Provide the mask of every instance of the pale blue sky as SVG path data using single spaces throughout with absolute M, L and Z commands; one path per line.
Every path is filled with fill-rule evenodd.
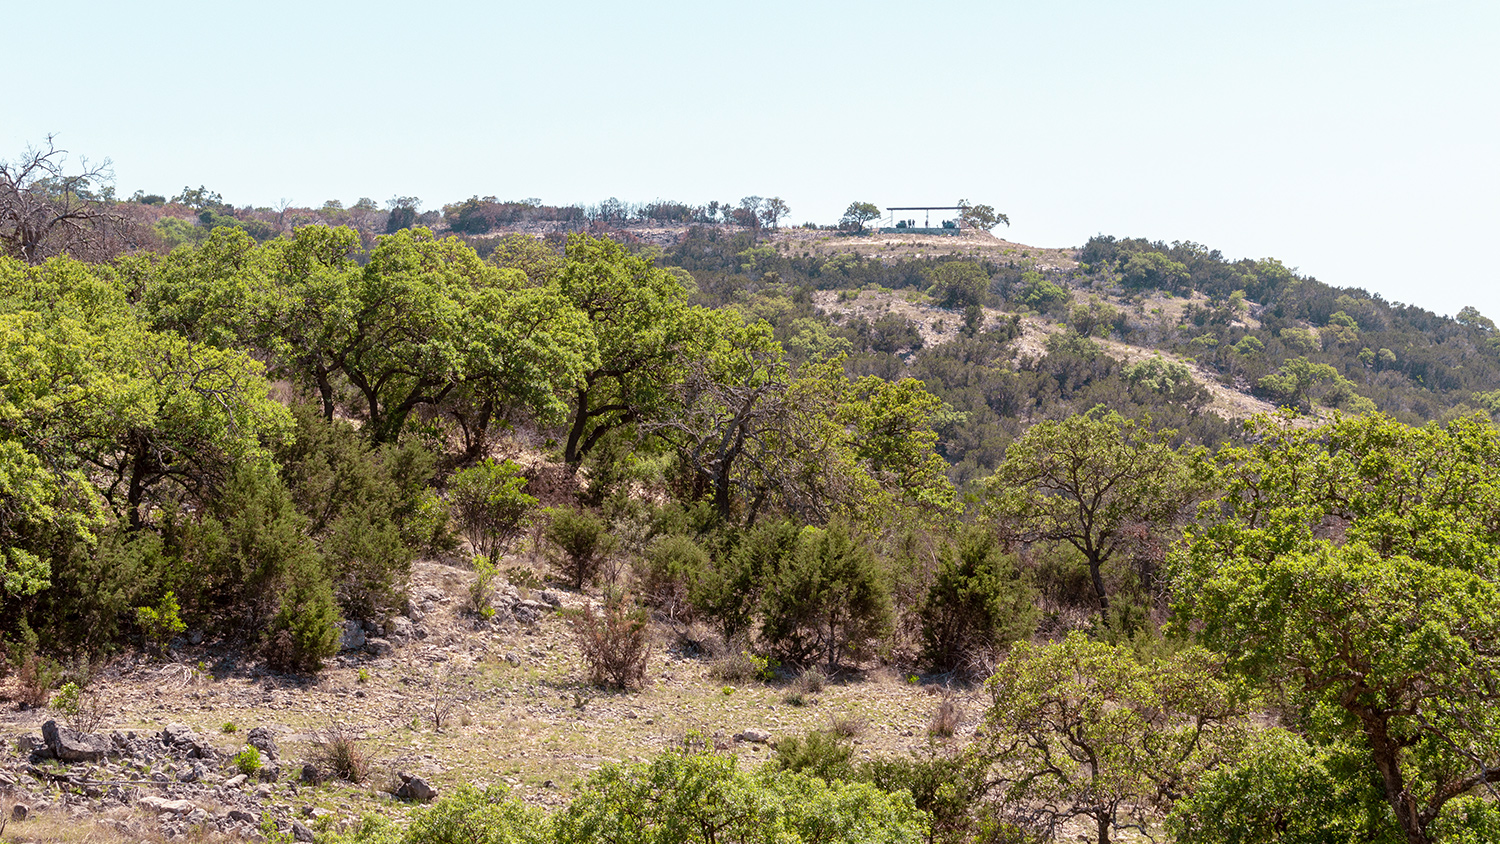
M 993 205 L 1012 217 L 1002 236 L 1040 246 L 1079 245 L 1095 233 L 1201 242 L 1234 257 L 1276 257 L 1333 285 L 1356 286 L 1449 314 L 1470 303 L 1500 321 L 1500 271 L 1492 254 L 1500 226 L 1500 2 L 1472 0 L 1054 2 L 600 3 L 74 3 L 41 7 L 0 0 L 0 19 L 19 28 L 6 39 L 7 103 L 0 115 L 0 157 L 13 157 L 51 131 L 69 151 L 114 159 L 119 191 L 169 193 L 202 183 L 238 205 L 416 195 L 429 209 L 476 194 L 564 203 L 665 198 L 697 203 L 759 195 L 784 197 L 795 221 L 831 222 L 855 199 L 886 205 L 949 204 L 961 197 Z

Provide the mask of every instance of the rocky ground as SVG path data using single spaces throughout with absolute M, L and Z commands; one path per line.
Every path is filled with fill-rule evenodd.
M 604 763 L 645 759 L 697 735 L 753 765 L 766 758 L 780 735 L 833 726 L 853 736 L 862 755 L 903 753 L 948 740 L 929 737 L 929 723 L 945 696 L 964 713 L 957 734 L 971 733 L 983 709 L 982 689 L 950 691 L 889 669 L 848 672 L 811 691 L 783 679 L 765 682 L 733 672 L 734 654 L 712 658 L 702 651 L 719 649 L 709 632 L 663 623 L 655 628 L 656 645 L 644 689 L 609 693 L 589 685 L 566 614 L 592 598 L 560 588 L 503 586 L 493 600 L 496 616 L 484 621 L 466 610 L 471 571 L 433 561 L 416 567 L 405 613 L 377 625 L 348 625 L 341 651 L 315 679 L 276 674 L 242 653 L 185 639 L 164 659 L 129 656 L 104 667 L 92 682 L 100 723 L 75 733 L 59 711 L 8 704 L 0 716 L 0 805 L 6 819 L 4 841 L 135 841 L 177 838 L 260 840 L 270 833 L 309 841 L 314 830 L 351 823 L 366 812 L 400 816 L 424 799 L 464 783 L 508 785 L 523 801 L 555 807 L 568 801 L 577 782 Z M 343 738 L 364 761 L 363 777 L 341 777 L 330 763 L 330 746 Z M 263 767 L 243 775 L 235 758 L 256 746 Z M 514 580 L 536 584 L 525 559 L 506 559 Z

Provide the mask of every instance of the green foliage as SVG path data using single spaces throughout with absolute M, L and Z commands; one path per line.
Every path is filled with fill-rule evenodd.
M 1023 541 L 1059 541 L 1069 543 L 1085 557 L 1101 616 L 1108 620 L 1109 600 L 1102 572 L 1104 565 L 1129 541 L 1132 531 L 1141 527 L 1164 528 L 1171 525 L 1207 482 L 1205 461 L 1190 450 L 1180 451 L 1172 446 L 1173 430 L 1151 431 L 1146 424 L 1127 420 L 1098 406 L 1086 414 L 1074 416 L 1060 422 L 1044 421 L 1035 425 L 1007 449 L 1004 462 L 986 483 L 986 509 L 1005 537 Z
M 1247 844 L 1323 844 L 1327 842 L 1370 842 L 1374 844 L 1394 844 L 1405 841 L 1382 800 L 1377 783 L 1360 770 L 1359 751 L 1342 745 L 1312 746 L 1292 732 L 1272 728 L 1257 733 L 1231 764 L 1207 773 L 1197 787 L 1175 806 L 1166 823 L 1174 840 L 1183 844 L 1219 844 L 1232 841 Z
M 699 337 L 700 313 L 686 306 L 686 293 L 675 277 L 614 242 L 580 234 L 568 237 L 564 265 L 557 277 L 557 290 L 566 304 L 582 315 L 587 327 L 578 329 L 593 340 L 592 354 L 571 381 L 578 386 L 570 392 L 568 433 L 564 449 L 564 460 L 575 467 L 603 436 L 615 429 L 626 427 L 642 416 L 666 410 L 668 390 L 683 366 L 696 358 L 695 344 Z
M 843 525 L 835 525 L 825 530 L 809 528 L 802 532 L 796 550 L 777 571 L 769 572 L 768 590 L 761 596 L 762 621 L 760 630 L 763 640 L 786 661 L 801 666 L 821 658 L 831 670 L 837 668 L 842 658 L 858 653 L 870 638 L 883 634 L 890 624 L 891 609 L 889 592 L 872 553 L 865 545 L 853 539 Z
M 525 493 L 526 479 L 522 474 L 520 466 L 509 460 L 499 461 L 487 458 L 454 474 L 451 482 L 450 499 L 458 513 L 460 523 L 476 553 L 492 557 L 503 551 L 520 532 L 527 512 L 536 505 L 538 499 Z
M 958 843 L 977 840 L 996 842 L 1024 842 L 1032 839 L 1013 823 L 994 817 L 993 813 L 1004 806 L 990 799 L 991 779 L 982 754 L 966 753 L 949 754 L 930 746 L 924 751 L 902 756 L 876 756 L 861 762 L 856 768 L 853 776 L 891 794 L 904 793 L 911 795 L 914 805 L 929 816 L 932 829 L 932 840 Z
M 290 582 L 280 594 L 280 607 L 268 626 L 265 648 L 268 660 L 274 667 L 305 672 L 315 672 L 321 668 L 322 659 L 334 654 L 338 647 L 340 618 L 331 588 L 320 573 L 300 566 L 289 573 Z
M 1183 400 L 1197 393 L 1198 387 L 1187 365 L 1179 361 L 1166 359 L 1159 355 L 1125 366 L 1121 372 L 1130 383 L 1140 385 L 1174 400 Z
M 734 758 L 702 753 L 676 751 L 663 754 L 650 763 L 626 767 L 609 765 L 592 774 L 570 805 L 553 819 L 556 844 L 583 844 L 587 842 L 725 842 L 868 842 L 872 844 L 925 841 L 927 822 L 905 794 L 889 794 L 863 783 L 830 783 L 803 774 L 773 771 L 766 767 L 752 776 L 737 769 Z
M 1258 391 L 1286 406 L 1308 413 L 1315 396 L 1328 406 L 1366 414 L 1375 410 L 1373 402 L 1357 394 L 1353 383 L 1344 378 L 1331 365 L 1314 363 L 1300 356 L 1286 361 L 1281 368 L 1255 382 Z M 1315 394 L 1315 388 L 1327 384 L 1320 396 Z
M 673 619 L 690 619 L 692 614 L 691 596 L 697 591 L 699 582 L 711 569 L 712 563 L 708 553 L 690 537 L 681 535 L 657 537 L 648 549 L 638 575 L 639 587 L 647 603 Z
M 1205 643 L 1222 651 L 1239 675 L 1285 690 L 1298 709 L 1321 714 L 1305 726 L 1309 741 L 1358 747 L 1364 775 L 1378 781 L 1399 829 L 1411 841 L 1434 841 L 1434 824 L 1455 797 L 1496 778 L 1500 729 L 1492 700 L 1500 675 L 1500 590 L 1495 562 L 1500 539 L 1492 518 L 1500 485 L 1500 430 L 1471 417 L 1416 430 L 1376 415 L 1336 421 L 1320 429 L 1294 429 L 1286 416 L 1257 421 L 1254 447 L 1226 451 L 1228 490 L 1204 526 L 1191 530 L 1174 559 L 1174 588 L 1181 620 L 1194 625 Z
M 1080 336 L 1107 336 L 1123 324 L 1123 314 L 1116 308 L 1091 296 L 1088 302 L 1074 305 L 1069 312 L 1069 325 Z
M 549 522 L 542 536 L 557 549 L 553 564 L 564 578 L 576 589 L 580 589 L 595 576 L 607 556 L 612 553 L 617 543 L 602 520 L 590 510 L 564 507 L 551 509 Z
M 839 229 L 846 231 L 863 231 L 866 223 L 881 216 L 880 209 L 874 203 L 855 201 L 847 208 L 839 222 Z
M 1153 288 L 1177 292 L 1182 292 L 1187 289 L 1190 273 L 1185 265 L 1157 252 L 1137 252 L 1124 261 L 1120 268 L 1121 280 L 1129 288 Z
M 1039 645 L 1017 642 L 988 683 L 993 703 L 985 717 L 981 752 L 996 763 L 1008 800 L 1039 805 L 1053 823 L 1071 817 L 1087 817 L 1097 826 L 1099 842 L 1108 842 L 1110 832 L 1125 825 L 1146 824 L 1169 796 L 1191 790 L 1202 772 L 1215 766 L 1237 742 L 1234 719 L 1242 705 L 1235 686 L 1225 680 L 1215 657 L 1202 649 L 1187 649 L 1153 664 L 1142 663 L 1125 647 L 1092 641 L 1075 632 L 1061 642 Z
M 956 543 L 946 541 L 938 552 L 938 569 L 919 611 L 926 660 L 938 671 L 965 670 L 987 675 L 994 657 L 1010 643 L 1033 633 L 1038 616 L 1035 591 L 1021 579 L 1013 558 L 1004 554 L 992 532 L 974 529 L 961 536 Z
M 758 524 L 742 537 L 734 546 L 716 557 L 714 565 L 697 584 L 691 596 L 694 609 L 717 622 L 726 639 L 733 639 L 749 630 L 759 607 L 762 594 L 775 582 L 776 574 L 788 565 L 798 546 L 800 529 L 788 520 L 775 520 Z
M 474 578 L 468 589 L 468 610 L 480 618 L 486 620 L 494 618 L 495 612 L 492 602 L 495 594 L 496 582 L 500 575 L 496 566 L 485 555 L 476 555 L 473 560 Z
M 841 736 L 828 731 L 814 730 L 801 735 L 790 735 L 779 738 L 769 764 L 774 765 L 777 770 L 803 773 L 828 781 L 854 779 L 853 746 Z
M 990 287 L 990 278 L 979 265 L 969 261 L 949 261 L 936 264 L 930 272 L 931 284 L 930 293 L 941 307 L 951 309 L 983 304 Z
M 1028 270 L 1023 275 L 1021 284 L 1012 297 L 1014 301 L 1026 308 L 1042 312 L 1067 304 L 1072 295 L 1064 288 L 1034 270 Z
M 239 753 L 234 756 L 232 761 L 236 769 L 242 774 L 253 777 L 262 767 L 262 760 L 258 749 L 253 746 L 247 746 Z
M 149 645 L 159 653 L 164 653 L 170 639 L 186 630 L 186 625 L 180 615 L 180 606 L 173 590 L 167 590 L 154 607 L 146 606 L 137 607 L 135 613 L 137 626 L 141 628 Z
M 983 204 L 972 204 L 962 199 L 957 203 L 961 213 L 959 217 L 961 226 L 987 231 L 1002 223 L 1009 226 L 1008 216 L 998 212 L 991 206 Z
M 352 617 L 367 618 L 398 608 L 412 562 L 419 553 L 444 541 L 445 509 L 428 485 L 436 470 L 436 456 L 414 440 L 385 445 L 374 445 L 348 422 L 323 420 L 311 404 L 295 404 L 296 440 L 278 449 L 276 456 L 294 505 L 307 521 L 307 532 L 315 539 L 327 563 L 342 609 Z
M 400 840 L 404 844 L 540 844 L 550 840 L 547 816 L 511 798 L 504 786 L 491 786 L 481 791 L 470 784 L 462 784 L 451 794 L 415 814 L 409 828 Z

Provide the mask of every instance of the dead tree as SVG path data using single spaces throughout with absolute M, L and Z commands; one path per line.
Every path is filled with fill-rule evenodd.
M 96 165 L 80 158 L 80 172 L 69 174 L 64 171 L 68 151 L 56 148 L 53 135 L 48 136 L 44 147 L 31 147 L 18 160 L 0 163 L 0 253 L 34 265 L 63 253 L 85 260 L 97 260 L 123 251 L 124 218 L 108 206 L 113 174 L 108 160 Z

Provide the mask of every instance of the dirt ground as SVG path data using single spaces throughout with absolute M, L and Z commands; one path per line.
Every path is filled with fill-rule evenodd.
M 278 675 L 209 646 L 180 648 L 164 660 L 130 656 L 107 666 L 95 681 L 108 710 L 99 734 L 117 730 L 153 735 L 169 723 L 186 724 L 225 754 L 238 753 L 250 728 L 271 728 L 292 774 L 320 755 L 316 742 L 332 726 L 351 731 L 371 761 L 371 775 L 360 785 L 332 781 L 314 788 L 280 784 L 266 800 L 337 826 L 370 812 L 399 816 L 410 809 L 390 796 L 399 772 L 420 776 L 443 793 L 462 783 L 506 785 L 526 803 L 555 806 L 567 803 L 580 779 L 607 762 L 642 761 L 697 734 L 755 766 L 767 758 L 777 737 L 835 725 L 854 731 L 857 755 L 898 754 L 928 746 L 928 725 L 946 692 L 889 669 L 848 673 L 830 680 L 822 691 L 794 702 L 789 683 L 717 679 L 710 659 L 681 652 L 672 625 L 658 624 L 646 684 L 638 691 L 606 692 L 590 685 L 566 613 L 591 599 L 556 587 L 517 590 L 520 598 L 548 607 L 533 621 L 482 622 L 462 611 L 473 572 L 435 562 L 419 562 L 411 583 L 421 636 L 378 656 L 363 652 L 341 652 L 314 680 Z M 58 714 L 45 707 L 21 711 L 13 703 L 0 710 L 0 739 L 8 750 Z M 972 734 L 985 708 L 982 687 L 951 691 L 963 714 L 957 740 Z M 0 770 L 25 781 L 25 760 L 6 754 Z M 23 830 L 42 828 L 30 821 L 11 825 L 4 840 L 27 840 Z M 503 565 L 531 566 L 529 559 L 516 556 Z M 770 741 L 741 738 L 747 732 L 764 732 Z

